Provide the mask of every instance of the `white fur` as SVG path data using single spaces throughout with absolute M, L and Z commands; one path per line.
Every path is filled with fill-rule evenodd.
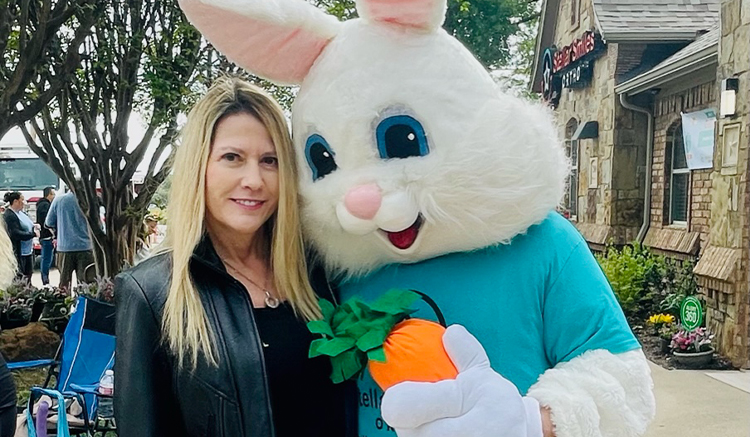
M 340 23 L 336 18 L 327 14 L 318 8 L 304 0 L 179 0 L 183 8 L 189 3 L 200 3 L 230 11 L 255 19 L 287 28 L 298 28 L 307 30 L 327 39 L 333 38 L 338 31 Z
M 444 21 L 447 8 L 447 4 L 446 0 L 421 0 L 426 3 L 432 2 L 432 9 L 428 18 L 425 22 L 425 29 L 430 30 L 434 30 L 441 26 Z M 369 0 L 356 0 L 355 3 L 359 14 L 361 18 L 367 21 L 375 21 L 370 14 L 370 9 L 368 6 Z
M 427 34 L 356 20 L 346 22 L 338 36 L 325 49 L 303 83 L 293 109 L 293 129 L 302 174 L 303 220 L 307 233 L 332 270 L 359 275 L 391 262 L 415 262 L 451 252 L 472 250 L 507 241 L 541 220 L 557 205 L 562 196 L 568 165 L 549 112 L 538 105 L 499 92 L 491 77 L 467 49 L 442 30 Z M 423 124 L 431 151 L 426 157 L 384 160 L 379 157 L 374 131 L 379 121 L 393 114 L 409 114 Z M 370 222 L 342 216 L 341 204 L 347 191 L 356 185 L 376 183 L 385 195 L 382 211 Z M 396 204 L 413 206 L 425 219 L 416 244 L 406 251 L 393 247 L 377 228 L 386 229 L 386 223 L 378 221 L 386 214 L 389 223 L 412 225 L 414 208 L 388 208 L 387 199 L 392 196 L 410 201 Z M 315 183 L 304 155 L 305 140 L 312 134 L 323 135 L 333 151 L 339 169 Z
M 655 399 L 653 395 L 653 385 L 647 360 L 640 349 L 616 355 L 604 350 L 592 350 L 568 362 L 561 363 L 544 373 L 535 385 L 530 388 L 528 395 L 537 399 L 541 405 L 550 407 L 557 437 L 633 437 L 643 435 L 655 414 Z

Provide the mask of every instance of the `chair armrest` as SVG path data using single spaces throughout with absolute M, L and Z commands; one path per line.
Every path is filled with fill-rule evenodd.
M 74 384 L 70 384 L 69 387 L 72 391 L 74 393 L 86 394 L 90 394 L 102 397 L 112 397 L 108 395 L 104 395 L 98 392 L 98 384 L 90 384 L 84 385 Z
M 52 359 L 43 359 L 41 360 L 32 360 L 28 361 L 7 363 L 8 368 L 11 370 L 30 369 L 30 368 L 43 367 L 59 363 Z

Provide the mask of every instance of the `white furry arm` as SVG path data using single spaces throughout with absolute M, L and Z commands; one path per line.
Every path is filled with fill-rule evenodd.
M 655 414 L 655 399 L 653 393 L 653 384 L 647 360 L 640 349 L 620 354 L 613 354 L 605 350 L 592 350 L 568 362 L 560 363 L 556 367 L 545 372 L 529 390 L 528 395 L 537 399 L 542 406 L 549 408 L 557 437 L 633 437 L 643 435 Z

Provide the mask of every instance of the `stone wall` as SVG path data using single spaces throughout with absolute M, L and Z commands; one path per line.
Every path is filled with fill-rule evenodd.
M 730 358 L 736 366 L 750 367 L 750 325 L 748 280 L 750 238 L 748 234 L 750 201 L 750 190 L 749 185 L 750 161 L 748 157 L 750 102 L 750 0 L 723 0 L 721 8 L 721 39 L 719 49 L 719 64 L 717 80 L 733 77 L 738 77 L 740 89 L 737 95 L 737 116 L 719 118 L 714 170 L 711 174 L 711 211 L 709 223 L 709 238 L 711 247 L 733 253 L 734 257 L 725 261 L 725 271 L 732 269 L 733 274 L 724 280 L 709 272 L 699 277 L 702 290 L 707 299 L 707 325 L 716 332 L 719 350 Z M 730 141 L 730 132 L 739 133 L 739 141 Z
M 563 89 L 556 113 L 561 138 L 565 138 L 565 127 L 572 118 L 581 123 L 592 121 L 599 121 L 599 138 L 579 141 L 578 209 L 575 213 L 577 222 L 604 226 L 609 224 L 608 210 L 603 207 L 605 200 L 610 198 L 610 175 L 599 171 L 598 161 L 608 153 L 607 148 L 611 148 L 613 135 L 614 91 L 613 71 L 617 55 L 616 46 L 608 45 L 605 52 L 594 61 L 593 79 L 587 87 L 580 89 Z M 571 0 L 560 1 L 559 18 L 555 32 L 554 44 L 559 47 L 563 47 L 582 35 L 584 31 L 596 27 L 592 1 L 582 0 L 580 4 L 580 19 L 578 25 L 572 25 L 569 21 Z M 592 181 L 593 173 L 591 169 L 592 159 L 596 160 L 597 181 Z
M 622 108 L 614 91 L 616 77 L 629 71 L 638 66 L 646 46 L 642 44 L 619 45 L 608 44 L 606 52 L 594 61 L 593 81 L 584 89 L 563 89 L 556 112 L 561 137 L 565 137 L 565 127 L 572 118 L 583 124 L 588 121 L 599 121 L 599 138 L 579 140 L 578 163 L 578 205 L 574 220 L 582 233 L 590 243 L 598 243 L 602 240 L 623 244 L 634 240 L 642 221 L 644 188 L 642 182 L 645 165 L 646 117 Z M 581 11 L 578 25 L 572 25 L 569 20 L 571 1 L 560 1 L 559 17 L 554 42 L 559 47 L 564 46 L 582 35 L 585 30 L 596 27 L 592 2 L 588 0 L 583 0 L 580 5 Z

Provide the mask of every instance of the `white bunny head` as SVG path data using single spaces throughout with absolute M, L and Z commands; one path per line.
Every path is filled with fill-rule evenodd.
M 464 46 L 440 28 L 445 12 L 445 0 L 359 0 L 356 5 L 362 18 L 341 23 L 302 0 L 181 0 L 188 18 L 223 52 L 250 71 L 275 81 L 302 84 L 293 108 L 293 136 L 298 152 L 305 233 L 333 271 L 358 275 L 393 262 L 416 262 L 451 252 L 466 251 L 506 242 L 545 218 L 562 197 L 568 164 L 548 110 L 500 92 L 486 71 Z

